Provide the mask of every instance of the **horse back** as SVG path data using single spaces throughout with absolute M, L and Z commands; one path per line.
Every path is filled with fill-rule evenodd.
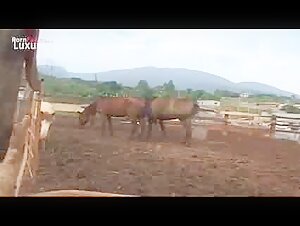
M 126 111 L 128 103 L 127 98 L 123 97 L 105 97 L 97 100 L 96 105 L 96 111 L 104 114 L 113 116 L 118 117 L 122 117 L 127 115 Z
M 193 110 L 194 104 L 192 100 L 180 98 L 157 98 L 152 101 L 152 102 L 151 106 L 153 115 L 159 118 L 167 120 L 168 118 L 172 119 L 177 118 L 183 118 L 191 116 L 193 114 Z

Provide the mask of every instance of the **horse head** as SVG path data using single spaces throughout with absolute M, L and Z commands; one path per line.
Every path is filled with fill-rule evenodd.
M 199 105 L 195 102 L 193 103 L 192 114 L 197 114 L 201 109 Z
M 42 101 L 44 102 L 41 102 L 41 126 L 40 139 L 46 139 L 48 135 L 50 129 L 55 119 L 55 111 L 53 107 L 50 103 L 46 102 Z
M 78 115 L 78 118 L 80 127 L 83 127 L 89 120 L 89 107 L 82 107 L 83 109 L 83 111 L 77 111 Z

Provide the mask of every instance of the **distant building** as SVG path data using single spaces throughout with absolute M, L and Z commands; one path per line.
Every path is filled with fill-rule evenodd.
M 300 104 L 294 104 L 293 106 L 300 109 Z
M 279 110 L 285 109 L 283 108 L 287 106 L 290 104 L 279 104 L 278 107 Z
M 241 93 L 240 96 L 242 98 L 248 98 L 249 97 L 249 93 Z
M 212 100 L 198 100 L 197 102 L 199 106 L 214 107 L 219 107 L 220 105 L 220 101 Z

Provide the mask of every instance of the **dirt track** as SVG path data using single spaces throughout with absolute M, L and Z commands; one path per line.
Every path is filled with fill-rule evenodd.
M 200 139 L 205 133 L 206 129 L 198 127 L 194 130 L 193 146 L 188 148 L 179 143 L 185 134 L 180 126 L 167 125 L 168 138 L 162 138 L 158 127 L 154 129 L 152 142 L 128 141 L 130 124 L 121 124 L 120 120 L 114 119 L 115 137 L 101 137 L 99 121 L 94 128 L 79 129 L 77 125 L 77 118 L 57 115 L 50 134 L 45 153 L 41 153 L 41 163 L 36 187 L 33 192 L 37 192 L 61 189 L 80 189 L 123 194 L 152 196 L 300 196 L 300 145 L 290 141 L 273 140 L 254 130 L 229 128 L 227 135 L 222 134 L 221 126 L 212 126 L 207 132 L 205 141 Z

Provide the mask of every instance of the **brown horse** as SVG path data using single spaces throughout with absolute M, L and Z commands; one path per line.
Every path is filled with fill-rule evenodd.
M 91 125 L 93 125 L 96 114 L 99 113 L 102 119 L 102 127 L 101 125 L 102 135 L 106 134 L 105 133 L 106 121 L 108 121 L 110 133 L 111 136 L 113 136 L 113 132 L 112 123 L 111 117 L 127 117 L 131 120 L 133 125 L 130 137 L 131 138 L 133 137 L 136 131 L 137 127 L 137 123 L 139 120 L 141 127 L 141 132 L 140 137 L 142 137 L 144 133 L 145 127 L 144 112 L 145 104 L 144 100 L 139 98 L 129 97 L 100 97 L 83 110 L 83 112 L 79 112 L 79 123 L 81 127 L 90 121 Z
M 27 81 L 33 90 L 40 91 L 41 86 L 37 71 L 36 62 L 36 50 L 14 50 L 12 40 L 13 37 L 25 37 L 32 36 L 36 41 L 39 37 L 39 30 L 32 29 L 28 30 L 18 29 L 0 29 L 0 101 L 1 105 L 0 118 L 0 155 L 6 152 L 12 132 L 13 124 L 13 119 L 16 108 L 17 99 L 19 86 L 20 86 L 22 72 L 25 62 L 25 72 Z
M 90 122 L 90 126 L 93 126 L 94 124 L 95 118 L 97 114 L 97 101 L 95 101 L 91 103 L 91 104 L 84 108 L 85 109 L 81 112 L 82 111 L 77 111 L 77 112 L 79 115 L 79 124 L 81 128 L 86 124 L 89 122 Z
M 156 98 L 146 104 L 146 114 L 148 118 L 149 122 L 147 138 L 149 139 L 152 134 L 152 123 L 158 121 L 159 121 L 160 126 L 163 133 L 166 136 L 165 126 L 164 128 L 163 121 L 166 120 L 179 119 L 186 131 L 186 135 L 184 143 L 188 146 L 192 145 L 191 144 L 192 132 L 192 118 L 199 110 L 200 112 L 200 107 L 195 103 L 191 100 L 186 98 L 167 98 L 159 97 L 161 98 Z

